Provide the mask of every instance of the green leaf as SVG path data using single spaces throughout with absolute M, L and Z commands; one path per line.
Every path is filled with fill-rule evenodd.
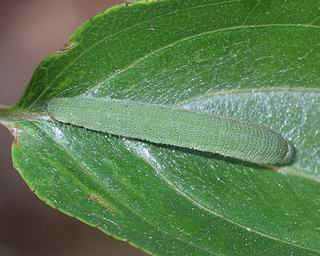
M 164 0 L 133 3 L 115 7 L 91 19 L 76 31 L 65 50 L 51 55 L 38 67 L 22 99 L 9 116 L 2 113 L 1 121 L 15 130 L 16 138 L 12 153 L 15 166 L 32 190 L 46 203 L 103 231 L 155 255 L 320 255 L 320 185 L 320 71 L 320 2 L 316 0 L 267 0 L 251 1 L 233 0 L 229 1 L 207 0 Z M 127 99 L 158 104 L 178 105 L 184 108 L 216 113 L 246 121 L 260 123 L 281 133 L 293 143 L 296 149 L 296 159 L 289 167 L 256 166 L 224 157 L 122 138 L 55 122 L 46 113 L 46 103 L 52 98 L 79 95 Z

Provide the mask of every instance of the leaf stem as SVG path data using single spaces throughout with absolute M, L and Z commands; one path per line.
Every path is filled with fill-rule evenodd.
M 28 116 L 29 116 L 26 112 L 19 110 L 12 106 L 10 106 L 0 105 L 0 124 L 7 126 L 11 124 L 22 120 L 29 119 Z
M 3 105 L 0 105 L 0 124 L 4 124 L 9 122 L 12 121 L 10 116 L 11 108 L 11 107 Z
M 17 122 L 29 120 L 29 121 L 43 119 L 41 120 L 47 119 L 46 115 L 45 115 L 38 110 L 39 111 L 33 110 L 33 111 L 22 109 L 16 108 L 18 107 L 10 106 L 0 105 L 0 124 L 4 125 L 5 126 L 9 126 L 12 124 Z

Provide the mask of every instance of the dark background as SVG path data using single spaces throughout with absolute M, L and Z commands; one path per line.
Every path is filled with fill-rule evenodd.
M 0 256 L 121 256 L 128 255 L 132 256 L 145 255 L 138 250 L 131 247 L 125 243 L 111 238 L 96 230 L 49 207 L 38 199 L 29 189 L 12 166 L 10 151 L 12 137 L 7 129 L 0 125 Z M 119 0 L 0 0 L 0 104 L 9 105 L 15 104 L 21 96 L 37 65 L 51 52 L 61 49 L 69 36 L 82 22 L 113 4 L 122 2 Z

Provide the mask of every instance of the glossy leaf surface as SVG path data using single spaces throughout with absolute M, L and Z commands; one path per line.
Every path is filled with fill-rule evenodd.
M 17 130 L 17 140 L 13 148 L 13 158 L 15 166 L 33 191 L 48 204 L 99 229 L 156 255 L 320 255 L 320 185 L 320 119 L 320 2 L 316 0 L 269 1 L 165 0 L 141 2 L 115 7 L 93 18 L 76 31 L 65 50 L 49 56 L 38 68 L 25 94 L 15 109 L 15 114 L 37 112 L 39 117 L 9 122 L 10 126 Z M 52 98 L 80 95 L 132 100 L 158 104 L 179 106 L 183 108 L 215 113 L 247 121 L 260 123 L 281 133 L 294 144 L 297 152 L 295 162 L 285 167 L 262 167 L 219 156 L 121 138 L 55 122 L 46 113 L 46 103 Z

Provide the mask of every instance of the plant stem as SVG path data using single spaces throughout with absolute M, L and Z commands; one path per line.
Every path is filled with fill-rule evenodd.
M 9 120 L 7 120 L 8 118 L 8 114 L 9 108 L 8 106 L 0 105 L 0 123 L 3 123 Z
M 14 108 L 10 106 L 0 105 L 0 124 L 7 126 L 7 124 L 20 120 L 21 120 L 21 116 Z
M 0 105 L 0 124 L 1 124 L 8 127 L 17 122 L 29 120 L 29 121 L 42 119 L 47 118 L 41 112 L 37 111 L 29 111 L 24 109 L 20 109 L 13 106 L 10 106 Z

